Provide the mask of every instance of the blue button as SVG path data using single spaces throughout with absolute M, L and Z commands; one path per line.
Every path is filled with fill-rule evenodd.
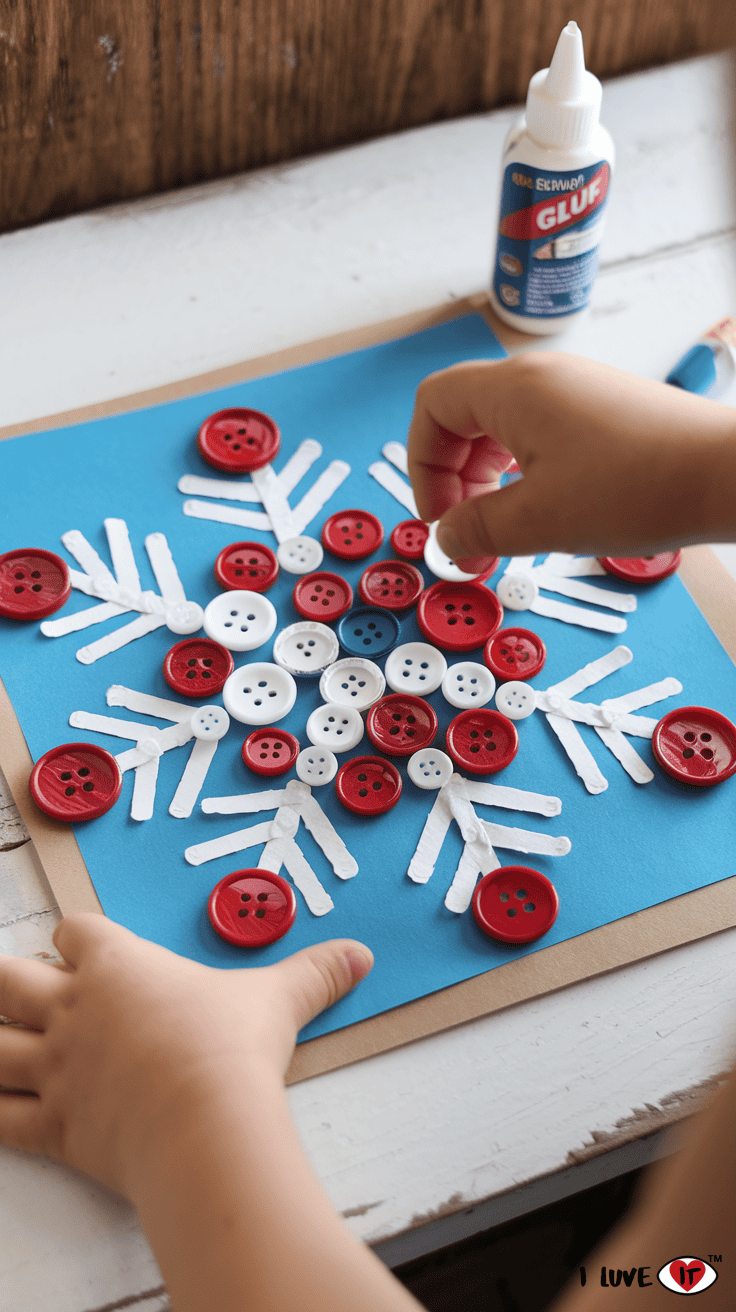
M 366 656 L 374 659 L 388 653 L 398 642 L 401 631 L 400 623 L 392 613 L 382 608 L 358 608 L 350 611 L 342 618 L 338 626 L 337 633 L 340 644 L 344 651 L 353 656 Z

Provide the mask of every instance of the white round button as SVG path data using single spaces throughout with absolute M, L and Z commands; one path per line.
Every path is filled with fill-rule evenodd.
M 196 632 L 202 627 L 204 618 L 204 611 L 197 603 L 188 601 L 167 605 L 165 612 L 165 624 L 170 631 L 178 635 L 188 635 Z
M 152 760 L 163 755 L 163 750 L 159 742 L 152 738 L 145 738 L 137 742 L 136 747 Z
M 447 662 L 439 650 L 430 644 L 419 642 L 401 644 L 391 652 L 385 663 L 385 672 L 386 682 L 393 691 L 425 696 L 436 690 L 441 684 L 447 670 Z
M 429 533 L 424 550 L 424 562 L 433 574 L 442 580 L 458 582 L 471 581 L 477 578 L 477 574 L 464 572 L 442 551 L 437 540 L 437 520 L 429 526 Z
M 494 694 L 496 685 L 494 677 L 488 668 L 476 662 L 466 661 L 454 664 L 448 668 L 441 685 L 443 694 L 447 702 L 454 707 L 465 709 L 486 705 Z
M 232 651 L 248 651 L 259 647 L 269 639 L 276 628 L 277 613 L 271 601 L 261 594 L 250 591 L 233 590 L 225 592 L 213 599 L 205 609 L 203 624 L 206 635 Z
M 223 688 L 223 701 L 230 716 L 242 723 L 253 725 L 273 724 L 287 715 L 294 705 L 297 694 L 297 685 L 292 675 L 277 665 L 263 662 L 247 664 L 238 668 L 228 678 Z
M 408 761 L 408 773 L 411 780 L 419 787 L 426 790 L 437 790 L 449 782 L 452 777 L 454 769 L 452 761 L 444 752 L 429 748 L 425 748 L 413 754 Z
M 536 709 L 536 703 L 534 689 L 529 687 L 524 681 L 509 681 L 501 685 L 496 694 L 495 700 L 496 708 L 513 721 L 527 719 Z
M 358 711 L 353 708 L 327 702 L 312 712 L 307 721 L 306 728 L 307 737 L 315 747 L 328 749 L 337 754 L 353 749 L 361 741 L 364 731 L 363 721 Z
M 229 728 L 230 720 L 226 710 L 216 705 L 209 705 L 196 709 L 191 715 L 191 724 L 194 735 L 198 739 L 206 741 L 217 741 L 224 737 Z
M 385 692 L 386 682 L 383 673 L 377 664 L 365 658 L 351 657 L 337 661 L 328 667 L 321 676 L 319 690 L 324 701 L 343 706 L 350 706 L 360 712 L 369 709 Z
M 313 747 L 300 751 L 295 764 L 296 773 L 299 779 L 313 787 L 325 785 L 333 780 L 337 772 L 338 766 L 337 756 L 330 749 Z
M 505 574 L 498 582 L 495 589 L 496 595 L 504 607 L 516 611 L 521 611 L 529 609 L 540 593 L 537 583 L 531 576 L 523 574 Z
M 306 574 L 318 569 L 322 562 L 324 555 L 321 543 L 316 539 L 307 535 L 302 535 L 285 540 L 280 543 L 277 550 L 277 558 L 281 567 L 288 572 L 299 575 Z
M 336 660 L 339 653 L 338 639 L 332 629 L 322 623 L 304 620 L 289 626 L 278 633 L 273 646 L 273 659 L 280 666 L 297 676 L 318 675 Z

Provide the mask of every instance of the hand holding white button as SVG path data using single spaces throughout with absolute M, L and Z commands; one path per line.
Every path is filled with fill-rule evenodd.
M 497 689 L 495 700 L 496 708 L 510 719 L 515 721 L 525 719 L 532 715 L 536 708 L 535 690 L 522 681 L 511 681 L 503 684 Z
M 535 580 L 528 575 L 522 574 L 506 574 L 498 582 L 494 591 L 504 607 L 511 610 L 519 611 L 528 610 L 539 595 L 539 588 Z

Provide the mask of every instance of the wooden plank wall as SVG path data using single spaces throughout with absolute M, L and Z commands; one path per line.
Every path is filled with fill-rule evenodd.
M 734 40 L 736 22 L 734 0 L 125 0 L 0 0 L 0 232 L 103 204 L 197 182 L 426 123 L 521 100 L 532 72 L 547 64 L 562 25 L 574 17 L 584 32 L 588 65 L 601 77 L 724 48 Z

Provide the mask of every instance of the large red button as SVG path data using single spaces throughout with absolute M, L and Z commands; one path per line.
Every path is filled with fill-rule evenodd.
M 335 789 L 339 799 L 347 809 L 360 815 L 371 816 L 385 813 L 397 804 L 402 790 L 402 779 L 396 766 L 377 757 L 363 756 L 351 759 L 340 768 L 335 780 Z
M 499 629 L 503 619 L 503 607 L 493 591 L 475 582 L 457 582 L 439 581 L 428 588 L 420 597 L 417 609 L 418 625 L 427 639 L 442 648 L 454 651 L 467 651 L 480 647 Z
M 531 631 L 523 628 L 509 628 L 497 632 L 487 642 L 483 654 L 484 662 L 499 681 L 526 680 L 534 677 L 540 672 L 546 662 L 546 647 L 542 639 Z
M 244 473 L 260 469 L 275 458 L 280 448 L 280 435 L 278 427 L 268 415 L 253 409 L 233 408 L 217 412 L 207 418 L 199 429 L 197 440 L 198 449 L 205 460 L 219 470 L 231 473 Z
M 521 866 L 500 867 L 485 875 L 476 886 L 472 901 L 473 914 L 478 925 L 488 936 L 505 943 L 521 945 L 534 941 L 547 932 L 555 922 L 559 909 L 559 899 L 553 884 L 540 872 Z
M 681 550 L 676 552 L 662 553 L 650 557 L 628 558 L 599 557 L 600 564 L 610 573 L 620 579 L 633 583 L 646 583 L 658 581 L 670 575 L 676 571 L 681 561 Z
M 294 605 L 299 614 L 305 618 L 329 623 L 339 618 L 349 610 L 353 602 L 353 591 L 349 583 L 339 575 L 324 570 L 305 575 L 296 583 L 292 594 Z
M 229 650 L 213 639 L 195 637 L 184 640 L 174 645 L 165 656 L 163 664 L 163 674 L 168 684 L 179 694 L 194 698 L 214 695 L 222 691 L 226 681 L 234 670 L 234 660 Z
M 229 590 L 248 590 L 262 593 L 268 590 L 278 577 L 279 567 L 275 553 L 268 546 L 253 542 L 238 542 L 226 547 L 218 554 L 214 568 L 215 577 L 222 588 Z
M 424 556 L 424 550 L 429 534 L 429 526 L 418 518 L 400 522 L 393 530 L 390 536 L 390 543 L 396 554 L 412 561 L 422 560 Z
M 365 569 L 359 581 L 358 588 L 361 599 L 367 604 L 376 605 L 392 611 L 400 611 L 408 609 L 416 604 L 424 588 L 424 579 L 416 567 L 404 561 L 389 560 L 375 563 Z
M 692 785 L 707 786 L 722 782 L 736 773 L 736 726 L 719 712 L 708 708 L 691 706 L 676 708 L 665 715 L 656 725 L 652 738 L 652 749 L 658 764 L 675 779 Z
M 366 720 L 366 729 L 370 740 L 375 747 L 393 756 L 408 756 L 421 749 L 429 746 L 435 738 L 438 727 L 437 715 L 431 705 L 420 697 L 402 693 L 395 693 L 383 697 L 371 707 Z
M 293 925 L 297 909 L 295 893 L 291 885 L 278 875 L 265 869 L 249 868 L 230 873 L 213 888 L 208 901 L 208 915 L 213 928 L 222 938 L 235 945 L 245 947 L 258 947 L 267 945 L 283 937 Z
M 54 553 L 41 549 L 19 549 L 0 555 L 0 616 L 26 621 L 42 619 L 58 610 L 69 598 L 71 591 L 71 583 L 69 571 L 64 561 Z
M 367 556 L 379 548 L 383 540 L 383 527 L 378 518 L 369 512 L 358 509 L 347 509 L 331 516 L 324 524 L 321 535 L 321 540 L 324 547 L 334 555 L 347 560 L 357 560 Z
M 102 747 L 87 743 L 70 743 L 58 746 L 45 753 L 35 765 L 29 779 L 30 792 L 36 805 L 49 816 L 62 821 L 79 821 L 97 818 L 112 808 L 120 795 L 122 784 L 122 773 L 114 757 Z
M 278 776 L 289 770 L 295 763 L 301 749 L 298 741 L 293 734 L 273 728 L 262 727 L 257 729 L 246 738 L 242 746 L 241 753 L 243 761 L 253 772 L 264 776 Z
M 511 720 L 500 712 L 487 708 L 478 708 L 462 712 L 451 721 L 446 733 L 446 744 L 447 752 L 458 767 L 477 774 L 496 773 L 508 766 L 516 755 L 519 747 L 519 739 L 517 731 Z

